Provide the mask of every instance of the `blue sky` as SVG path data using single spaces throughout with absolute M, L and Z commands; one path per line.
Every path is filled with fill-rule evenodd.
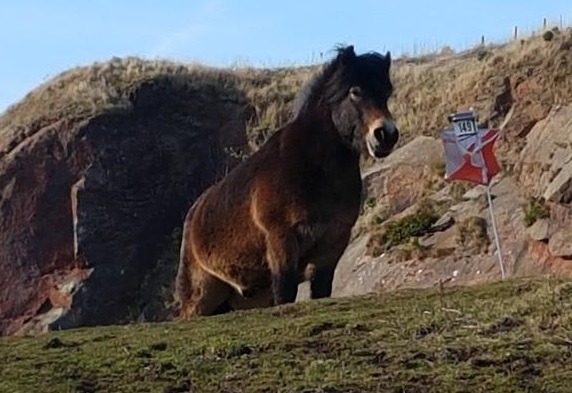
M 326 55 L 337 43 L 354 44 L 358 52 L 370 50 L 391 51 L 396 57 L 403 52 L 433 49 L 448 45 L 456 49 L 463 49 L 474 45 L 484 34 L 490 42 L 508 39 L 515 24 L 522 30 L 539 29 L 543 16 L 557 23 L 562 15 L 565 24 L 572 24 L 572 0 L 554 0 L 546 1 L 486 0 L 482 1 L 360 0 L 347 1 L 325 0 L 258 0 L 172 0 L 168 1 L 86 0 L 0 0 L 0 112 L 42 82 L 69 68 L 119 56 L 132 55 L 149 58 L 158 57 L 184 61 L 195 61 L 218 66 L 245 64 L 258 66 L 290 65 L 316 62 L 321 51 Z

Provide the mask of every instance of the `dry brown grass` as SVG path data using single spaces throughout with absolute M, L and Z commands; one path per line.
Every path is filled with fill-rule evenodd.
M 254 114 L 246 129 L 251 151 L 257 150 L 275 130 L 289 120 L 294 99 L 303 83 L 310 78 L 317 67 L 300 67 L 298 68 L 281 68 L 270 70 L 245 69 L 240 71 L 241 79 L 241 86 L 254 109 Z
M 30 136 L 40 129 L 57 121 L 64 120 L 72 123 L 104 113 L 117 113 L 128 112 L 133 108 L 129 97 L 131 92 L 138 86 L 147 81 L 153 81 L 167 85 L 172 88 L 182 88 L 188 90 L 189 94 L 207 85 L 213 89 L 214 93 L 229 96 L 236 95 L 238 80 L 237 76 L 228 70 L 205 67 L 197 64 L 184 64 L 166 61 L 148 61 L 133 57 L 126 58 L 114 58 L 107 62 L 97 63 L 87 67 L 77 67 L 64 72 L 33 90 L 21 101 L 9 107 L 0 118 L 0 152 L 8 150 L 26 136 Z
M 90 66 L 77 67 L 64 72 L 31 91 L 24 99 L 8 108 L 0 117 L 0 152 L 9 150 L 24 138 L 33 134 L 40 129 L 61 120 L 76 122 L 105 113 L 118 113 L 127 112 L 132 109 L 132 103 L 129 98 L 131 92 L 143 83 L 149 81 L 188 91 L 189 95 L 207 85 L 214 94 L 231 99 L 239 92 L 248 99 L 253 109 L 253 115 L 248 125 L 248 137 L 252 150 L 256 150 L 276 128 L 287 121 L 290 115 L 291 105 L 296 93 L 315 67 L 263 69 L 246 68 L 228 69 L 209 67 L 194 63 L 189 64 L 160 60 L 146 60 L 135 57 L 113 58 L 106 62 L 97 62 Z
M 509 78 L 512 85 L 518 85 L 531 79 L 535 82 L 526 87 L 528 91 L 520 91 L 512 92 L 516 99 L 522 98 L 536 101 L 535 105 L 548 108 L 552 105 L 572 101 L 572 72 L 571 61 L 572 31 L 569 29 L 562 33 L 557 33 L 552 41 L 547 42 L 540 35 L 521 41 L 516 41 L 493 48 L 479 48 L 457 57 L 436 58 L 424 63 L 405 63 L 394 68 L 395 92 L 391 107 L 407 140 L 418 134 L 437 136 L 438 132 L 447 126 L 447 115 L 456 110 L 473 106 L 483 121 L 490 120 L 490 125 L 497 127 L 501 124 L 506 114 L 501 108 L 495 108 L 495 98 L 505 90 L 505 78 Z
M 392 69 L 396 93 L 389 104 L 404 136 L 401 143 L 405 143 L 417 135 L 426 134 L 434 136 L 447 125 L 447 114 L 457 109 L 472 106 L 481 114 L 481 118 L 496 127 L 503 121 L 508 109 L 495 106 L 495 98 L 506 90 L 505 79 L 509 78 L 516 109 L 512 116 L 518 120 L 506 130 L 508 134 L 522 131 L 518 127 L 540 113 L 547 112 L 552 105 L 572 101 L 572 31 L 556 32 L 550 42 L 538 36 L 493 47 L 483 47 L 455 55 L 446 52 L 418 57 L 397 59 Z M 301 85 L 317 70 L 317 66 L 268 69 L 243 68 L 230 70 L 166 61 L 151 61 L 128 57 L 72 69 L 39 86 L 18 103 L 9 108 L 0 118 L 0 151 L 5 147 L 45 126 L 62 119 L 74 121 L 106 112 L 120 112 L 130 110 L 129 92 L 144 81 L 162 79 L 179 86 L 183 85 L 191 92 L 203 83 L 213 87 L 216 94 L 230 94 L 236 89 L 246 95 L 254 110 L 247 129 L 251 147 L 254 151 L 272 132 L 289 119 L 293 100 Z

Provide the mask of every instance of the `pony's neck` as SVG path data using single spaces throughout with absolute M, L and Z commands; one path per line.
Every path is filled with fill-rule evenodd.
M 360 154 L 354 151 L 348 144 L 344 142 L 333 121 L 332 116 L 331 109 L 324 105 L 318 105 L 306 108 L 306 112 L 299 118 L 303 118 L 300 130 L 303 135 L 300 136 L 304 142 L 304 146 L 309 156 L 319 165 L 325 169 L 331 167 L 348 166 L 359 165 L 360 159 Z

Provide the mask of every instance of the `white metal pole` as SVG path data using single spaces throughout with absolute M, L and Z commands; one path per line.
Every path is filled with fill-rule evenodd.
M 496 226 L 492 203 L 492 199 L 490 189 L 490 183 L 487 187 L 487 195 L 490 215 L 491 217 L 491 222 L 495 239 L 496 247 L 498 255 L 499 265 L 500 267 L 502 280 L 506 279 L 505 278 L 505 272 L 500 241 Z

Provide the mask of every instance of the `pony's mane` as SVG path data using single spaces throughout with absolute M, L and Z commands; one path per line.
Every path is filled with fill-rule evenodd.
M 322 66 L 320 70 L 313 77 L 303 84 L 299 92 L 295 98 L 293 105 L 292 115 L 294 119 L 301 113 L 308 109 L 309 105 L 317 101 L 323 90 L 326 83 L 332 76 L 339 66 L 341 54 L 346 50 L 351 50 L 354 48 L 338 46 L 335 50 L 337 54 L 335 58 Z
M 351 78 L 351 74 L 347 69 L 352 67 L 346 62 L 342 61 L 351 55 L 353 61 L 357 60 L 358 56 L 355 55 L 353 45 L 348 46 L 338 46 L 334 50 L 338 53 L 332 60 L 322 66 L 320 70 L 311 79 L 304 83 L 294 100 L 292 112 L 292 118 L 294 119 L 304 112 L 309 109 L 310 105 L 317 104 L 330 103 L 342 99 L 346 91 L 350 88 Z M 383 62 L 385 57 L 375 52 L 370 52 L 358 57 L 366 58 L 376 61 Z

